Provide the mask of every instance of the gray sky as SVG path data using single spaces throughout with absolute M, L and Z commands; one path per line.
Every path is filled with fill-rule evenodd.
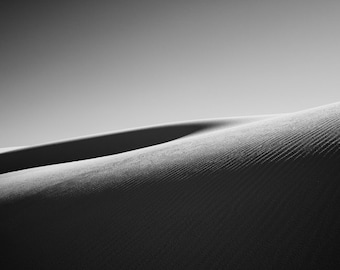
M 186 1 L 138 0 L 126 1 L 46 1 L 1 2 L 0 7 L 0 147 L 37 144 L 73 137 L 169 122 L 208 118 L 289 112 L 340 101 L 340 1 L 276 0 Z

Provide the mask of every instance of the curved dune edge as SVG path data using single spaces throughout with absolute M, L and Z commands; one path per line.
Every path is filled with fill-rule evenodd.
M 0 175 L 0 236 L 6 249 L 0 262 L 0 269 L 37 268 L 54 269 L 338 269 L 340 265 L 338 250 L 340 242 L 340 103 L 226 128 L 220 127 L 152 146 L 101 157 L 10 172 Z
M 25 148 L 26 147 L 20 146 L 16 147 L 4 147 L 0 148 L 0 154 L 8 152 L 15 151 Z
M 154 126 L 118 132 L 91 136 L 30 147 L 7 148 L 0 152 L 0 174 L 19 170 L 55 164 L 63 163 L 107 156 L 126 152 L 165 143 L 185 137 L 208 132 L 220 128 L 229 128 L 273 117 L 271 114 L 267 116 L 239 117 L 219 119 L 195 121 L 164 125 Z

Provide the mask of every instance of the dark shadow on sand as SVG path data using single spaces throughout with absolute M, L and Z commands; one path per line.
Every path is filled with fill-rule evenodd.
M 183 124 L 155 127 L 105 135 L 45 145 L 8 152 L 0 154 L 0 173 L 4 173 L 41 166 L 56 164 L 93 158 L 111 155 L 168 142 L 194 133 L 200 131 L 217 126 L 222 123 L 199 123 Z

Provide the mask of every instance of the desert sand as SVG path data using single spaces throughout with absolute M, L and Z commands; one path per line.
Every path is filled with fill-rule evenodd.
M 17 149 L 9 149 L 0 154 L 0 236 L 2 249 L 0 263 L 0 269 L 340 269 L 340 103 L 337 103 L 293 113 L 253 117 L 239 117 L 179 123 L 124 131 Z

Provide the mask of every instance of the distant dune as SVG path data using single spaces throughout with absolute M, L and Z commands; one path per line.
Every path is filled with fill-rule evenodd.
M 7 149 L 0 154 L 0 237 L 3 250 L 0 257 L 0 269 L 340 269 L 340 103 L 289 114 L 252 117 L 241 117 L 180 123 L 125 131 L 18 149 Z

